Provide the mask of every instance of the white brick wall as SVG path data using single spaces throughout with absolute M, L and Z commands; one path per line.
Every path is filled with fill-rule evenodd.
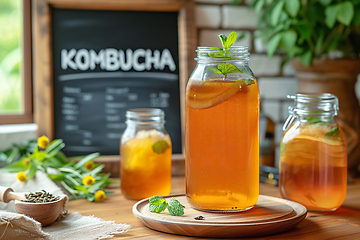
M 203 29 L 205 30 L 200 30 L 199 35 L 199 46 L 216 47 L 222 47 L 222 46 L 221 42 L 217 35 L 224 34 L 228 36 L 232 31 L 237 31 L 239 37 L 243 32 L 246 36 L 240 40 L 235 42 L 232 46 L 246 46 L 250 49 L 248 50 L 251 51 L 251 33 L 247 31 L 226 30 L 211 30 Z
M 223 6 L 222 7 L 222 27 L 226 29 L 227 28 L 241 28 L 250 29 L 248 28 L 254 29 L 256 28 L 257 20 L 257 16 L 254 11 L 245 6 L 239 6 L 225 5 Z
M 282 72 L 284 76 L 295 76 L 296 72 L 292 65 L 291 66 L 291 62 L 287 62 L 283 67 Z
M 252 54 L 250 55 L 251 61 L 250 59 L 249 65 L 255 75 L 255 77 L 264 76 L 276 76 L 280 74 L 281 73 L 280 69 L 281 63 L 281 57 L 276 55 L 272 58 L 268 58 L 268 56 L 264 54 Z
M 275 122 L 277 122 L 281 121 L 280 116 L 280 102 L 278 101 L 264 101 L 261 106 L 261 111 L 267 116 Z
M 278 100 L 287 99 L 286 95 L 291 94 L 295 94 L 297 90 L 297 83 L 295 78 L 287 78 L 283 77 L 271 78 L 262 77 L 264 78 L 259 78 L 260 97 L 265 99 L 271 99 Z
M 221 23 L 221 15 L 220 6 L 212 5 L 198 5 L 196 6 L 195 7 L 195 22 L 198 28 L 219 28 Z
M 267 49 L 267 45 L 263 43 L 260 37 L 258 37 L 260 32 L 256 31 L 254 33 L 254 48 L 257 53 L 266 53 Z

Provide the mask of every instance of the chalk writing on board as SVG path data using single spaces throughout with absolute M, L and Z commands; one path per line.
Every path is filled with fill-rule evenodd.
M 61 66 L 63 70 L 67 69 L 68 67 L 74 70 L 80 70 L 85 71 L 90 69 L 94 70 L 98 64 L 101 69 L 105 69 L 107 71 L 116 71 L 120 69 L 124 71 L 128 71 L 132 68 L 137 71 L 151 70 L 153 68 L 157 70 L 163 70 L 167 65 L 171 71 L 175 71 L 176 67 L 175 62 L 169 50 L 165 49 L 161 52 L 155 49 L 153 53 L 151 49 L 137 49 L 134 51 L 130 49 L 126 49 L 126 59 L 124 50 L 118 50 L 113 48 L 101 49 L 98 53 L 94 50 L 80 49 L 79 50 L 73 49 L 69 50 L 63 49 L 61 51 Z M 139 58 L 144 58 L 144 62 L 139 62 Z
M 165 113 L 166 123 L 165 127 L 172 139 L 173 153 L 182 153 L 180 105 L 178 30 L 178 12 L 146 12 L 124 11 L 80 10 L 57 9 L 52 9 L 53 49 L 54 113 L 54 137 L 63 139 L 66 144 L 64 151 L 69 156 L 83 155 L 93 152 L 99 152 L 104 155 L 119 155 L 119 140 L 126 127 L 125 114 L 128 109 L 137 108 L 161 108 Z

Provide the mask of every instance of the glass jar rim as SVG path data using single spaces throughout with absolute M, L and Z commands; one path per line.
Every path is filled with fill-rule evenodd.
M 132 123 L 143 124 L 155 124 L 153 123 L 164 124 L 165 122 L 165 114 L 163 110 L 156 108 L 137 108 L 135 109 L 131 109 L 127 110 L 125 115 L 127 119 L 126 124 Z
M 233 46 L 228 48 L 210 47 L 204 47 L 198 46 L 196 50 L 198 56 L 194 59 L 197 61 L 202 60 L 223 61 L 249 61 L 250 59 L 249 54 L 248 47 L 242 46 Z M 216 55 L 214 54 L 221 52 L 219 51 L 224 51 L 226 55 L 222 56 Z
M 289 113 L 297 115 L 311 115 L 332 114 L 337 115 L 339 108 L 339 103 L 338 98 L 334 95 L 330 93 L 297 93 L 294 95 L 287 95 L 287 98 L 294 100 L 294 106 L 289 106 Z

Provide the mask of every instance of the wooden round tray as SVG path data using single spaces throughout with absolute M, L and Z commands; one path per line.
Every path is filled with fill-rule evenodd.
M 145 199 L 138 202 L 133 206 L 133 214 L 146 226 L 152 229 L 168 233 L 182 235 L 202 237 L 230 238 L 231 237 L 252 237 L 269 235 L 286 231 L 295 227 L 298 223 L 304 219 L 307 213 L 307 209 L 302 205 L 291 201 L 268 196 L 260 195 L 257 203 L 251 210 L 235 213 L 221 213 L 205 212 L 194 209 L 190 207 L 184 194 L 178 194 L 163 197 L 168 201 L 173 197 L 179 200 L 185 207 L 183 216 L 171 216 L 166 209 L 163 213 L 153 213 L 149 211 L 149 199 Z M 203 216 L 205 220 L 194 220 L 199 216 Z

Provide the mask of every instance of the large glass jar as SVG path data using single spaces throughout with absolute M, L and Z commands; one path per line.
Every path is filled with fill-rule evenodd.
M 186 129 L 185 133 L 186 169 L 186 197 L 192 208 L 211 211 L 243 211 L 251 208 L 256 204 L 259 194 L 259 92 L 257 82 L 248 65 L 249 53 L 246 47 L 233 47 L 226 49 L 219 48 L 197 47 L 197 65 L 193 72 L 187 85 L 186 98 Z
M 127 126 L 121 138 L 120 145 L 120 153 L 121 159 L 120 166 L 121 190 L 125 197 L 135 199 L 141 199 L 157 195 L 169 195 L 171 188 L 171 158 L 172 150 L 170 137 L 164 127 L 165 121 L 165 113 L 160 109 L 131 109 L 126 112 Z
M 295 101 L 294 107 L 289 107 L 289 111 L 290 115 L 284 126 L 284 132 L 281 140 L 280 151 L 280 180 L 279 185 L 281 194 L 284 198 L 298 202 L 306 206 L 308 210 L 321 211 L 328 211 L 335 210 L 340 207 L 344 200 L 346 195 L 347 179 L 347 147 L 344 133 L 334 120 L 334 116 L 337 115 L 338 107 L 339 106 L 337 97 L 329 93 L 319 94 L 304 94 L 298 93 L 294 96 L 287 96 Z

